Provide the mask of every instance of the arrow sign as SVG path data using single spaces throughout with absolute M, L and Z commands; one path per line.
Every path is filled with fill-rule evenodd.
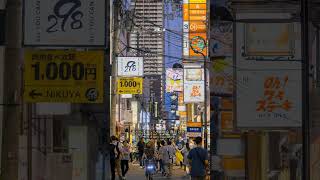
M 32 90 L 29 94 L 29 96 L 33 99 L 37 98 L 35 97 L 38 96 L 42 96 L 42 93 L 37 93 L 36 90 Z

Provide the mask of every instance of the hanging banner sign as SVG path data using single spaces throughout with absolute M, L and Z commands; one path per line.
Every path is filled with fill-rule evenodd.
M 29 46 L 84 46 L 88 47 L 95 46 L 106 46 L 106 41 L 105 35 L 106 33 L 106 24 L 105 1 L 89 0 L 34 0 L 25 0 L 24 3 L 24 45 Z
M 59 102 L 82 103 L 103 103 L 103 73 L 104 51 L 88 51 L 84 52 L 72 51 L 60 51 L 55 50 L 49 51 L 31 51 L 27 50 L 25 54 L 24 91 L 24 100 L 31 103 L 40 102 Z
M 204 76 L 204 69 L 199 69 L 201 68 L 195 69 L 197 68 L 190 69 L 186 69 L 188 68 L 184 69 L 184 98 L 183 98 L 185 103 L 195 103 L 204 102 L 204 93 L 205 89 Z
M 143 78 L 133 77 L 135 78 L 119 78 L 118 81 L 118 86 L 117 90 L 118 94 L 142 94 L 143 90 Z
M 117 68 L 118 76 L 132 77 L 143 76 L 144 71 L 143 70 L 143 57 L 118 57 L 117 60 Z

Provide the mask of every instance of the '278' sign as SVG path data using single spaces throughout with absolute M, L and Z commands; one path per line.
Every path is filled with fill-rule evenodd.
M 24 44 L 27 46 L 105 46 L 105 1 L 95 0 L 25 0 L 24 7 Z
M 119 57 L 115 60 L 117 61 L 117 66 L 118 76 L 127 77 L 138 77 L 143 76 L 143 58 L 141 57 Z

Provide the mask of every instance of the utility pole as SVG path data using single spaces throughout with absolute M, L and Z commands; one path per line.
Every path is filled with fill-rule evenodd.
M 207 116 L 208 118 L 207 113 L 207 97 L 208 99 L 207 92 L 207 83 L 208 85 L 207 80 L 207 58 L 208 57 L 204 56 L 204 85 L 205 83 L 204 90 L 204 117 L 203 115 L 204 121 L 204 126 L 205 124 L 204 133 L 204 148 L 207 149 L 208 147 L 208 127 Z
M 302 49 L 302 89 L 303 87 L 302 94 L 302 107 L 303 105 L 302 112 L 303 115 L 302 120 L 302 125 L 303 147 L 303 168 L 302 179 L 305 180 L 310 180 L 310 127 L 309 104 L 309 5 L 308 0 L 300 0 L 301 4 L 300 3 L 301 9 L 301 23 L 302 29 L 301 27 Z
M 18 169 L 19 163 L 18 159 L 19 149 L 19 139 L 20 125 L 22 117 L 22 113 L 21 88 L 21 57 L 22 51 L 21 44 L 21 29 L 22 23 L 21 19 L 22 15 L 21 13 L 22 11 L 21 7 L 22 3 L 20 0 L 8 0 L 6 7 L 6 38 L 7 36 L 6 42 L 4 67 L 4 95 L 3 108 L 4 112 L 3 135 L 3 145 L 2 160 L 1 165 L 2 169 L 0 175 L 0 179 L 7 180 L 18 180 Z

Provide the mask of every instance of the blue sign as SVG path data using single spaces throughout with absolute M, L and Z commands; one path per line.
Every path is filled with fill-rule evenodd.
M 187 132 L 201 132 L 202 131 L 201 127 L 187 127 Z

